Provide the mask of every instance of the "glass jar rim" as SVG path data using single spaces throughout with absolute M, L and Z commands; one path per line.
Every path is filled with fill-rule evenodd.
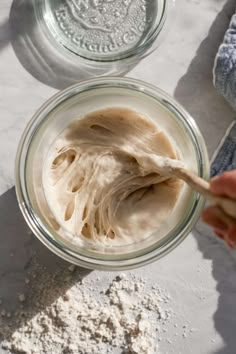
M 171 11 L 175 6 L 175 0 L 163 0 L 164 2 L 161 15 L 160 20 L 158 24 L 153 30 L 148 37 L 147 41 L 146 41 L 135 48 L 131 48 L 119 55 L 110 56 L 106 58 L 102 58 L 98 55 L 84 56 L 78 53 L 74 50 L 68 47 L 65 43 L 58 39 L 58 35 L 56 34 L 55 29 L 50 26 L 44 21 L 42 22 L 43 15 L 43 11 L 46 11 L 41 8 L 43 3 L 40 3 L 40 8 L 38 3 L 36 0 L 34 3 L 35 12 L 38 23 L 43 24 L 42 28 L 44 33 L 49 40 L 53 44 L 60 44 L 56 46 L 65 53 L 65 50 L 70 57 L 72 54 L 76 56 L 87 63 L 89 62 L 101 66 L 121 61 L 125 61 L 126 64 L 133 61 L 134 58 L 142 59 L 153 51 L 158 46 L 161 34 L 171 21 L 172 16 L 170 16 Z M 156 41 L 157 45 L 152 48 L 152 47 Z M 45 3 L 43 6 L 45 7 Z
M 16 192 L 19 205 L 22 212 L 28 224 L 36 236 L 50 249 L 55 253 L 66 260 L 78 265 L 93 269 L 113 270 L 130 269 L 149 263 L 163 256 L 168 253 L 178 245 L 188 234 L 191 230 L 193 225 L 198 219 L 204 204 L 204 200 L 196 192 L 194 204 L 192 211 L 181 230 L 177 230 L 172 239 L 164 242 L 162 246 L 151 250 L 147 253 L 141 254 L 135 257 L 119 260 L 111 260 L 89 257 L 86 255 L 76 253 L 69 249 L 59 243 L 46 232 L 39 217 L 31 205 L 27 190 L 27 181 L 25 173 L 25 169 L 27 157 L 27 153 L 35 133 L 40 124 L 45 120 L 50 112 L 68 99 L 83 92 L 91 90 L 95 88 L 114 87 L 135 89 L 144 94 L 148 92 L 155 99 L 162 102 L 166 108 L 176 115 L 178 115 L 178 119 L 182 119 L 196 144 L 198 150 L 199 164 L 199 175 L 205 178 L 209 177 L 209 161 L 204 141 L 198 128 L 192 117 L 170 96 L 161 90 L 153 86 L 142 81 L 126 78 L 107 77 L 105 78 L 93 79 L 76 84 L 58 93 L 48 100 L 35 114 L 27 126 L 21 138 L 17 152 L 15 173 L 16 177 Z

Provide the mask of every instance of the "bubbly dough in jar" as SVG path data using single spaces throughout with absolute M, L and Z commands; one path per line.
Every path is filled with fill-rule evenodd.
M 170 215 L 175 206 L 183 183 L 178 179 L 162 176 L 158 172 L 154 163 L 145 163 L 145 156 L 156 155 L 177 159 L 177 155 L 166 134 L 157 127 L 152 121 L 129 109 L 120 108 L 109 108 L 88 114 L 83 118 L 72 123 L 54 142 L 49 151 L 44 167 L 43 183 L 47 201 L 58 223 L 74 237 L 85 238 L 93 242 L 114 245 L 121 245 L 134 243 L 147 237 L 159 227 Z

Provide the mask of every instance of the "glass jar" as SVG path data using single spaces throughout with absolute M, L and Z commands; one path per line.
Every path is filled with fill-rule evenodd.
M 80 64 L 88 64 L 93 67 L 104 68 L 118 74 L 123 69 L 124 70 L 150 53 L 158 46 L 167 26 L 167 22 L 171 22 L 171 16 L 173 9 L 175 0 L 35 0 L 35 10 L 38 22 L 53 45 L 58 46 L 58 50 L 65 51 L 71 55 L 76 54 Z
M 109 107 L 121 106 L 133 109 L 155 121 L 170 137 L 173 145 L 179 152 L 188 167 L 200 176 L 207 179 L 209 175 L 209 161 L 204 141 L 193 119 L 175 100 L 159 89 L 141 81 L 125 78 L 106 77 L 83 82 L 70 87 L 60 92 L 47 101 L 36 113 L 26 128 L 19 145 L 16 160 L 16 192 L 20 208 L 29 226 L 33 232 L 48 248 L 61 257 L 75 264 L 94 269 L 113 270 L 134 268 L 151 262 L 163 256 L 175 248 L 189 233 L 198 219 L 204 203 L 203 198 L 184 184 L 182 193 L 170 217 L 165 221 L 164 225 L 151 235 L 139 242 L 123 246 L 116 246 L 107 248 L 84 243 L 83 246 L 70 240 L 64 231 L 60 229 L 47 203 L 42 182 L 42 171 L 49 148 L 58 135 L 73 121 L 89 112 Z

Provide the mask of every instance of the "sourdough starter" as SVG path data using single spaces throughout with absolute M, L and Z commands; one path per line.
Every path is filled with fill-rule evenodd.
M 165 132 L 160 129 L 155 123 L 129 108 L 109 108 L 93 112 L 69 125 L 58 137 L 51 146 L 44 166 L 43 185 L 47 201 L 59 225 L 75 238 L 84 238 L 93 242 L 114 245 L 123 245 L 137 242 L 147 237 L 160 227 L 172 213 L 178 199 L 183 183 L 177 179 L 159 173 L 154 160 L 150 160 L 148 156 L 159 156 L 177 159 L 177 154 Z

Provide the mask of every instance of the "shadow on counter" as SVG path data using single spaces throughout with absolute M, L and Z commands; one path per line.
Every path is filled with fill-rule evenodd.
M 123 64 L 122 66 L 116 61 L 109 68 L 106 64 L 98 66 L 95 61 L 91 61 L 87 64 L 78 56 L 70 52 L 52 38 L 52 41 L 48 39 L 43 30 L 42 31 L 43 23 L 40 26 L 37 22 L 33 4 L 34 0 L 13 0 L 9 18 L 10 25 L 12 34 L 11 39 L 12 46 L 17 57 L 23 67 L 34 77 L 41 82 L 56 89 L 63 89 L 80 81 L 89 79 L 100 76 L 110 75 L 123 75 L 130 71 L 138 62 L 128 66 Z
M 193 235 L 197 241 L 199 248 L 205 259 L 212 261 L 212 275 L 216 282 L 216 289 L 219 294 L 217 309 L 213 317 L 215 328 L 222 338 L 224 343 L 223 347 L 214 352 L 214 354 L 234 354 L 236 346 L 235 327 L 236 329 L 236 308 L 235 304 L 236 290 L 236 252 L 227 247 L 224 242 L 215 237 L 212 231 L 209 233 L 209 227 L 200 222 L 199 222 L 193 231 Z
M 0 52 L 9 44 L 12 39 L 12 36 L 11 31 L 9 27 L 9 24 L 8 20 L 6 20 L 0 24 Z
M 48 250 L 30 231 L 19 209 L 15 193 L 15 188 L 12 188 L 0 197 L 0 220 L 1 236 L 0 259 L 0 297 L 1 301 L 0 312 L 0 339 L 5 340 L 4 333 L 1 333 L 4 327 L 10 325 L 7 331 L 9 337 L 18 328 L 16 312 L 23 311 L 27 320 L 32 316 L 41 311 L 52 303 L 59 297 L 64 295 L 67 290 L 76 283 L 78 284 L 92 271 L 87 269 L 76 267 L 71 268 L 69 263 L 63 260 Z M 25 296 L 25 302 L 21 304 L 19 296 L 20 294 Z M 40 306 L 38 306 L 39 297 L 44 299 L 44 303 L 40 302 Z
M 208 35 L 201 44 L 185 75 L 180 80 L 175 90 L 174 96 L 189 112 L 193 116 L 201 130 L 211 153 L 213 153 L 216 146 L 211 143 L 217 144 L 224 134 L 226 129 L 231 121 L 234 117 L 235 113 L 213 87 L 212 69 L 214 64 L 214 59 L 229 24 L 230 19 L 235 11 L 235 0 L 228 0 L 222 10 L 218 15 L 212 25 Z M 199 222 L 193 231 L 195 237 L 199 248 L 205 259 L 212 260 L 212 274 L 217 283 L 216 286 L 219 294 L 218 307 L 214 315 L 214 320 L 215 328 L 222 338 L 225 346 L 213 353 L 219 354 L 231 354 L 235 353 L 236 343 L 235 331 L 236 325 L 236 308 L 235 304 L 236 292 L 236 253 L 227 248 L 224 244 L 213 235 L 212 231 L 209 236 L 209 228 L 205 225 Z
M 219 47 L 223 40 L 224 35 L 229 25 L 231 17 L 235 11 L 235 0 L 228 0 L 221 11 L 214 20 L 207 36 L 202 42 L 197 51 L 195 56 L 189 66 L 187 71 L 178 82 L 173 96 L 183 105 L 196 121 L 207 143 L 209 153 L 212 154 L 223 135 L 226 129 L 234 117 L 235 113 L 225 100 L 216 90 L 213 85 L 213 69 L 215 57 Z

